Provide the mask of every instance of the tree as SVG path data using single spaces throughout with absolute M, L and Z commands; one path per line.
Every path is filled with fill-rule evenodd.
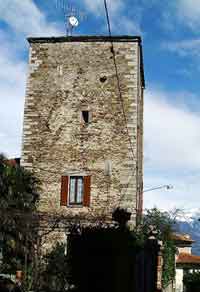
M 9 164 L 8 160 L 2 155 L 0 155 L 0 209 L 5 211 L 12 209 L 26 212 L 33 211 L 39 198 L 38 189 L 38 181 L 30 172 L 26 170 L 22 167 Z
M 65 252 L 66 247 L 66 243 L 57 243 L 57 244 L 54 248 L 50 253 L 46 255 L 46 263 L 47 263 L 46 267 L 42 273 L 42 290 L 45 291 L 64 291 L 65 289 L 68 285 L 69 272 L 69 268 L 67 256 Z
M 0 233 L 2 241 L 3 255 L 3 264 L 0 269 L 5 273 L 12 273 L 21 268 L 21 265 L 26 261 L 24 253 L 31 241 L 29 237 L 29 242 L 26 240 L 28 235 L 27 231 L 27 226 L 25 218 L 25 214 L 29 214 L 35 210 L 37 202 L 39 198 L 39 182 L 33 175 L 22 167 L 10 164 L 8 159 L 6 159 L 1 153 L 0 158 Z M 33 239 L 33 233 L 31 229 L 29 231 Z
M 195 271 L 191 272 L 188 271 L 185 275 L 184 273 L 184 280 L 183 278 L 184 285 L 186 289 L 186 291 L 191 292 L 199 292 L 200 288 L 200 273 L 199 271 L 193 272 Z
M 176 225 L 175 216 L 171 216 L 170 212 L 163 212 L 155 208 L 152 209 L 146 210 L 143 220 L 141 224 L 138 229 L 137 235 L 140 241 L 143 242 L 151 235 L 155 236 L 155 238 L 163 242 L 163 265 L 162 282 L 164 289 L 170 282 L 170 281 L 174 280 L 175 274 L 175 257 L 176 247 L 174 242 L 172 238 L 172 234 Z
M 139 226 L 138 231 L 140 235 L 140 230 L 142 234 L 145 237 L 149 236 L 150 232 L 157 236 L 155 237 L 159 240 L 165 241 L 171 238 L 175 224 L 174 218 L 172 218 L 170 213 L 166 212 L 163 212 L 156 208 L 152 208 L 154 209 L 147 209 L 144 214 L 142 222 Z

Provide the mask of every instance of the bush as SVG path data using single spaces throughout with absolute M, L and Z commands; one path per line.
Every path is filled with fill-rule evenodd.
M 66 287 L 68 284 L 68 270 L 69 272 L 67 257 L 65 254 L 65 244 L 59 243 L 55 247 L 46 257 L 46 261 L 47 263 L 45 271 L 42 274 L 42 284 L 41 282 L 42 287 L 42 291 L 64 291 Z
M 199 292 L 200 290 L 200 272 L 196 272 L 190 273 L 188 271 L 188 273 L 184 275 L 184 277 L 183 282 L 187 292 Z
M 172 238 L 173 229 L 175 225 L 174 219 L 171 218 L 170 214 L 166 212 L 162 212 L 156 208 L 152 208 L 154 209 L 147 210 L 145 215 L 144 215 L 142 223 L 139 227 L 138 234 L 138 239 L 141 243 L 145 241 L 151 234 L 157 239 L 163 241 L 163 266 L 162 281 L 162 285 L 165 289 L 168 285 L 175 277 L 175 257 L 176 247 L 174 241 L 170 238 Z

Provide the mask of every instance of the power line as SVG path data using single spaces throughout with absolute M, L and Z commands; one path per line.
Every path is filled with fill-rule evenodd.
M 108 28 L 109 36 L 112 37 L 111 31 L 111 27 L 110 22 L 108 9 L 107 2 L 108 1 L 104 0 L 104 3 L 106 15 Z
M 120 80 L 117 63 L 116 60 L 116 56 L 115 52 L 112 38 L 111 27 L 108 9 L 107 2 L 108 1 L 104 0 L 104 4 L 105 8 L 107 22 L 109 37 L 110 35 L 111 48 L 111 52 L 113 56 L 113 59 L 116 76 L 117 82 L 117 86 L 119 94 L 119 97 L 122 108 L 122 112 L 124 120 L 125 128 L 126 128 L 126 132 L 130 146 L 130 149 L 133 157 L 132 158 L 133 161 L 135 161 L 135 156 L 133 147 L 131 139 L 129 132 L 128 125 L 127 126 L 128 123 L 125 110 L 123 97 L 121 87 Z M 50 170 L 41 168 L 37 168 L 38 171 L 42 171 L 57 175 L 62 175 L 62 172 L 57 172 Z M 121 196 L 120 201 L 123 199 L 126 194 L 126 193 L 131 181 L 131 179 L 130 179 L 127 184 L 125 191 L 124 189 L 124 194 Z M 137 169 L 136 165 L 134 168 L 133 166 L 133 174 L 131 175 L 134 175 Z M 139 190 L 136 190 L 136 195 L 138 191 Z M 122 194 L 122 189 L 121 192 Z
M 133 147 L 131 140 L 131 137 L 130 137 L 128 128 L 127 123 L 127 119 L 125 111 L 124 103 L 121 88 L 119 74 L 116 60 L 116 56 L 113 43 L 111 29 L 109 14 L 108 9 L 107 2 L 108 1 L 104 0 L 104 4 L 105 8 L 107 23 L 109 36 L 110 38 L 111 48 L 111 52 L 113 55 L 113 60 L 116 74 L 117 82 L 117 87 L 119 92 L 119 96 L 122 107 L 122 111 L 124 119 L 126 130 L 130 145 L 131 151 L 133 156 L 133 160 L 135 157 Z
M 133 157 L 133 161 L 135 161 L 135 157 L 132 143 L 127 124 L 127 119 L 125 111 L 123 98 L 121 88 L 120 81 L 117 64 L 116 60 L 116 56 L 113 43 L 112 37 L 110 20 L 107 3 L 107 0 L 104 0 L 104 4 L 106 16 L 108 31 L 110 39 L 111 47 L 111 51 L 113 56 L 113 60 L 116 74 L 117 82 L 117 86 L 119 93 L 119 97 L 122 107 L 122 111 L 124 119 L 126 130 L 127 135 L 129 140 L 130 147 Z M 130 184 L 130 179 L 129 181 L 123 196 L 121 197 L 120 202 L 122 201 L 125 195 Z M 134 170 L 133 175 L 134 175 L 137 169 L 137 167 L 134 167 L 133 172 Z M 137 195 L 138 189 L 137 191 L 136 189 L 136 197 Z M 137 196 L 136 198 L 136 202 L 138 200 Z
M 132 153 L 132 160 L 135 161 L 135 156 L 131 139 L 128 128 L 127 124 L 128 124 L 125 110 L 123 97 L 121 89 L 120 79 L 119 75 L 118 68 L 116 60 L 116 56 L 115 52 L 112 38 L 111 27 L 108 9 L 107 2 L 108 1 L 104 0 L 104 4 L 105 8 L 107 22 L 109 37 L 110 35 L 111 50 L 113 57 L 114 66 L 116 75 L 118 92 L 119 92 L 119 97 L 122 108 L 122 112 L 124 120 L 125 127 L 126 129 L 126 133 L 129 141 L 131 153 Z M 62 175 L 62 173 L 56 172 L 54 171 L 41 168 L 37 168 L 38 170 L 46 172 L 57 175 Z M 131 179 L 130 179 L 127 184 L 125 191 L 124 189 L 124 194 L 121 196 L 120 201 L 121 202 L 126 194 L 131 181 Z M 137 169 L 137 167 L 134 167 L 133 170 L 133 175 L 134 175 Z M 137 189 L 136 194 L 138 191 Z M 121 192 L 122 194 L 122 189 Z

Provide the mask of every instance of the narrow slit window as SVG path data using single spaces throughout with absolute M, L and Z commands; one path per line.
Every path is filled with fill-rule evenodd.
M 89 111 L 82 111 L 82 118 L 85 124 L 88 124 L 89 122 Z

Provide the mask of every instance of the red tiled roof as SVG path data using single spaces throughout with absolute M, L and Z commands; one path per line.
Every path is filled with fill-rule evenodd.
M 20 165 L 20 158 L 16 158 L 12 159 L 8 159 L 6 160 L 6 164 L 12 166 L 16 166 Z
M 195 255 L 186 253 L 180 253 L 178 256 L 178 257 L 176 261 L 177 264 L 199 264 L 200 266 L 200 256 Z
M 172 239 L 178 242 L 184 242 L 191 243 L 191 244 L 195 242 L 195 241 L 191 239 L 190 235 L 186 234 L 183 234 L 173 233 L 171 237 Z

